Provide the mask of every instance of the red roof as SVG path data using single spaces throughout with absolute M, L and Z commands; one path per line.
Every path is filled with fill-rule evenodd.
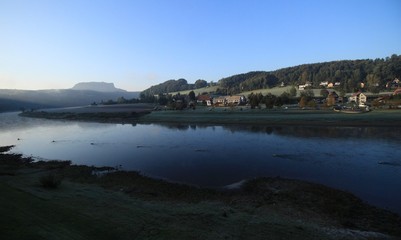
M 197 100 L 200 101 L 204 101 L 211 100 L 210 96 L 208 95 L 199 95 L 198 97 L 197 95 Z
M 393 94 L 393 95 L 397 95 L 401 94 L 401 88 L 399 88 L 395 90 Z

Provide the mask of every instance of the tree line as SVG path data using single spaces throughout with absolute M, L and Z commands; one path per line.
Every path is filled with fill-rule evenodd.
M 207 81 L 201 79 L 197 80 L 194 84 L 189 84 L 186 79 L 180 78 L 182 79 L 174 80 L 169 80 L 159 84 L 151 87 L 141 92 L 141 98 L 146 96 L 147 95 L 156 95 L 168 93 L 175 92 L 190 90 L 206 87 L 208 85 Z

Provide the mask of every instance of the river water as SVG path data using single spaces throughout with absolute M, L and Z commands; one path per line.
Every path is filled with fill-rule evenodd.
M 0 146 L 9 145 L 16 145 L 13 151 L 44 160 L 70 160 L 76 164 L 119 167 L 125 170 L 136 170 L 146 175 L 169 180 L 210 187 L 218 187 L 228 185 L 246 179 L 263 176 L 299 179 L 322 184 L 351 192 L 369 203 L 401 214 L 401 127 L 319 127 L 289 126 L 281 127 L 232 125 L 220 126 L 177 124 L 144 124 L 132 125 L 92 123 L 23 118 L 14 113 L 1 113 L 0 118 Z

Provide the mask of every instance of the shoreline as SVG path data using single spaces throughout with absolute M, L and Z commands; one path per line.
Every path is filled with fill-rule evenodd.
M 352 127 L 365 126 L 386 127 L 401 126 L 401 110 L 376 110 L 362 114 L 350 114 L 340 113 L 330 110 L 287 110 L 281 109 L 277 110 L 253 109 L 242 110 L 226 108 L 202 108 L 194 110 L 166 110 L 152 111 L 150 107 L 138 109 L 134 107 L 127 107 L 123 110 L 120 106 L 111 108 L 106 106 L 101 108 L 97 107 L 95 112 L 92 108 L 76 108 L 72 110 L 64 109 L 27 112 L 19 114 L 20 116 L 27 117 L 62 120 L 83 121 L 90 122 L 139 124 L 142 123 L 175 123 L 198 124 L 221 124 L 226 125 L 230 124 L 234 125 L 243 124 L 281 126 L 291 125 L 310 126 L 348 126 Z
M 90 222 L 101 227 L 95 229 L 101 235 L 108 231 L 128 237 L 136 236 L 140 239 L 147 239 L 152 233 L 159 239 L 167 236 L 180 239 L 199 238 L 199 231 L 208 234 L 202 238 L 217 239 L 225 239 L 223 235 L 215 235 L 211 233 L 227 234 L 241 238 L 251 236 L 255 239 L 264 239 L 267 233 L 277 238 L 296 239 L 343 239 L 349 237 L 353 239 L 377 238 L 382 239 L 390 239 L 401 236 L 401 216 L 372 206 L 349 193 L 321 185 L 298 180 L 278 178 L 257 178 L 244 181 L 241 186 L 231 189 L 210 189 L 168 182 L 143 176 L 137 172 L 127 172 L 105 167 L 99 168 L 80 165 L 73 165 L 67 161 L 35 162 L 18 154 L 7 153 L 13 146 L 0 147 L 0 201 L 4 219 L 12 218 L 15 220 L 1 223 L 6 228 L 5 236 L 9 236 L 32 220 L 24 218 L 29 211 L 33 219 L 37 217 L 31 213 L 36 213 L 41 220 L 34 224 L 26 231 L 31 234 L 36 234 L 38 228 L 44 228 L 40 224 L 47 226 L 46 230 L 54 234 L 60 234 L 60 229 L 56 227 L 47 214 L 54 216 L 49 211 L 58 215 L 56 223 L 70 229 L 74 229 L 79 234 L 87 233 L 85 229 L 76 228 L 74 222 Z M 41 188 L 38 179 L 49 174 L 59 176 L 62 181 L 59 187 L 52 189 Z M 99 239 L 88 236 L 95 233 L 91 231 L 85 239 Z M 245 224 L 247 228 L 232 228 Z M 16 207 L 20 210 L 16 213 L 12 211 Z M 32 203 L 25 205 L 21 205 L 25 201 Z M 12 204 L 13 208 L 4 208 Z M 133 229 L 132 222 L 137 223 Z M 48 211 L 41 210 L 44 206 Z M 167 223 L 168 227 L 167 233 L 165 227 Z M 142 235 L 137 232 L 145 231 Z

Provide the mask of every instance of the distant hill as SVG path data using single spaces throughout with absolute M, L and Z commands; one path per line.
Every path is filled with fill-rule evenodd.
M 81 83 L 77 83 L 73 88 L 72 86 L 71 90 L 85 90 L 101 92 L 127 92 L 127 91 L 122 89 L 116 88 L 115 87 L 113 83 L 99 82 L 79 82 Z
M 39 90 L 35 91 L 31 90 L 20 90 L 0 89 L 0 112 L 11 111 L 17 111 L 23 109 L 30 109 L 64 107 L 68 107 L 88 105 L 94 102 L 99 103 L 103 101 L 105 102 L 109 100 L 116 100 L 121 97 L 128 99 L 139 98 L 139 92 L 118 91 L 110 92 L 65 89 L 61 90 Z
M 200 79 L 198 80 L 193 84 L 189 84 L 186 79 L 179 79 L 177 80 L 169 80 L 159 84 L 151 87 L 143 91 L 141 94 L 148 95 L 155 95 L 173 92 L 183 91 L 201 88 L 205 87 L 209 84 L 204 80 Z

